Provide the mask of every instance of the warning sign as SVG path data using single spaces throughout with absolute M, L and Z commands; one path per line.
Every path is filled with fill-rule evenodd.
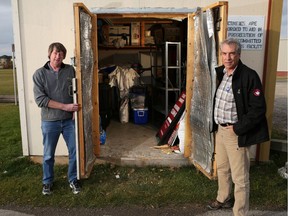
M 238 39 L 241 44 L 241 48 L 247 50 L 260 50 L 263 48 L 264 40 L 263 42 L 264 26 L 264 16 L 229 16 L 228 19 L 228 30 L 227 34 L 229 38 L 233 38 Z

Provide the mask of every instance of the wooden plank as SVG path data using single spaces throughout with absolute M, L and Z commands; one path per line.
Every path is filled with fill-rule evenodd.
M 174 22 L 171 20 L 162 20 L 151 18 L 147 19 L 139 18 L 125 18 L 119 19 L 107 18 L 105 19 L 109 19 L 112 23 L 116 25 L 120 24 L 124 25 L 125 24 L 130 24 L 132 22 L 144 22 L 144 24 L 170 24 Z M 98 15 L 97 17 L 99 18 Z
M 142 21 L 140 23 L 140 46 L 145 46 L 145 23 L 146 22 Z M 131 37 L 133 37 L 132 34 Z
M 80 10 L 80 7 L 82 9 L 88 14 L 92 17 L 94 14 L 90 12 L 88 8 L 82 3 L 75 3 L 73 4 L 74 8 L 77 7 L 78 7 L 78 10 Z
M 113 19 L 132 18 L 136 18 L 141 19 L 141 20 L 150 18 L 165 19 L 174 19 L 172 18 L 179 19 L 183 19 L 187 18 L 187 13 L 165 13 L 167 14 L 161 13 L 129 13 L 125 14 L 97 14 L 98 18 L 104 18 L 102 19 L 109 18 Z
M 192 161 L 193 165 L 207 177 L 211 180 L 216 180 L 217 178 L 217 176 L 207 172 L 197 163 L 194 161 Z M 213 174 L 215 172 L 213 169 Z
M 93 149 L 94 156 L 100 155 L 100 143 L 99 120 L 99 100 L 98 95 L 99 91 L 98 86 L 98 59 L 97 36 L 97 16 L 93 14 L 88 10 L 84 4 L 80 3 L 75 3 L 74 6 L 75 33 L 75 42 L 76 70 L 77 85 L 78 99 L 78 103 L 83 107 L 83 101 L 82 97 L 83 93 L 82 88 L 81 61 L 80 62 L 81 54 L 81 50 L 80 27 L 80 10 L 82 10 L 86 13 L 91 16 L 92 21 L 92 36 L 91 38 L 93 54 L 94 58 L 93 67 L 92 93 L 91 97 L 93 109 L 92 118 L 92 139 L 94 144 Z M 84 123 L 83 108 L 78 112 L 78 128 L 80 162 L 80 172 L 81 178 L 88 178 L 93 167 L 95 158 L 94 160 L 89 162 L 89 164 L 86 163 L 86 150 L 85 146 Z
M 202 10 L 205 11 L 208 9 L 221 8 L 223 8 L 220 6 L 229 6 L 228 5 L 228 1 L 218 1 L 220 2 L 216 2 L 210 5 L 203 8 Z M 228 11 L 228 7 L 227 7 L 227 11 Z
M 194 19 L 193 21 L 194 14 L 189 14 L 188 16 L 187 37 L 187 62 L 186 83 L 186 99 L 185 110 L 186 114 L 185 121 L 185 128 L 184 149 L 184 157 L 190 157 L 192 152 L 191 148 L 192 142 L 192 137 L 190 119 L 191 101 L 193 93 L 193 85 L 194 69 L 193 64 L 194 66 L 194 57 L 193 59 L 194 53 Z
M 75 40 L 75 47 L 76 65 L 76 69 L 77 89 L 78 96 L 77 100 L 79 105 L 80 105 L 80 109 L 77 113 L 78 121 L 78 136 L 79 150 L 80 154 L 79 156 L 80 162 L 79 160 L 80 168 L 80 174 L 81 176 L 85 175 L 85 151 L 84 138 L 83 117 L 83 111 L 81 107 L 83 103 L 82 96 L 82 84 L 81 86 L 82 80 L 81 72 L 80 49 L 80 16 L 79 18 L 80 10 L 78 4 L 74 4 L 74 12 Z
M 217 34 L 218 47 L 217 54 L 218 54 L 217 59 L 218 65 L 222 65 L 222 60 L 221 56 L 220 43 L 227 38 L 227 31 L 228 13 L 228 2 L 223 2 L 222 6 L 218 9 L 220 9 L 220 20 L 221 18 L 220 25 L 220 31 L 216 32 Z M 212 162 L 213 170 L 213 171 L 212 175 L 215 176 L 216 179 L 217 175 L 217 162 L 215 159 L 215 155 Z M 215 154 L 217 153 L 215 147 Z M 215 134 L 214 136 L 214 141 L 215 139 Z
M 228 3 L 227 1 L 225 5 L 224 3 L 222 7 L 220 7 L 220 16 L 221 20 L 220 25 L 220 31 L 218 33 L 218 42 L 219 44 L 217 54 L 218 52 L 218 57 L 217 55 L 218 61 L 218 65 L 222 65 L 222 60 L 221 56 L 220 43 L 227 38 L 227 32 L 228 14 Z
M 92 100 L 93 112 L 92 119 L 93 117 L 92 123 L 93 123 L 92 127 L 93 135 L 92 134 L 94 146 L 93 150 L 94 154 L 98 157 L 100 156 L 100 140 L 99 115 L 99 95 L 98 74 L 98 51 L 97 24 L 97 17 L 96 15 L 92 15 L 92 37 L 91 39 L 92 43 L 93 57 L 94 55 L 93 71 Z
M 267 23 L 267 28 L 266 32 L 267 32 L 265 48 L 264 67 L 263 84 L 267 106 L 266 116 L 267 118 L 270 136 L 271 138 L 272 126 L 272 117 L 274 106 L 275 95 L 276 79 L 278 58 L 279 44 L 282 13 L 283 0 L 278 1 L 269 1 L 269 5 Z M 271 140 L 266 142 L 259 145 L 259 159 L 257 154 L 256 156 L 256 160 L 263 161 L 269 161 L 269 159 Z

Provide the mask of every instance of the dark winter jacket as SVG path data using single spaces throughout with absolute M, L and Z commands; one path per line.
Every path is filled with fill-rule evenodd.
M 269 140 L 269 136 L 267 120 L 265 115 L 266 111 L 266 104 L 263 89 L 260 78 L 256 72 L 242 63 L 240 59 L 238 66 L 234 72 L 232 79 L 232 85 L 233 93 L 235 100 L 237 110 L 238 122 L 233 125 L 233 129 L 238 137 L 238 143 L 239 147 L 246 147 L 255 144 L 261 143 Z M 223 71 L 224 67 L 223 65 L 217 68 L 216 67 L 217 81 L 217 86 L 218 88 L 224 75 Z M 215 132 L 218 126 L 214 121 L 214 130 Z M 215 99 L 214 101 L 214 107 L 215 105 Z

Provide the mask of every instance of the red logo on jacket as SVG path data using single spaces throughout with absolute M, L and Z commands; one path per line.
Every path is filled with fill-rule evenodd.
M 254 89 L 253 93 L 255 97 L 256 95 L 257 97 L 261 95 L 261 93 L 260 89 Z

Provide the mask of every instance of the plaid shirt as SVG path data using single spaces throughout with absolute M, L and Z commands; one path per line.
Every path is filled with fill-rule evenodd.
M 233 124 L 237 122 L 238 120 L 236 106 L 234 97 L 232 89 L 232 81 L 233 74 L 236 69 L 237 68 L 235 68 L 232 74 L 232 75 L 228 76 L 226 70 L 223 71 L 224 75 L 222 80 L 217 90 L 216 95 L 215 105 L 214 112 L 214 119 L 217 124 L 222 124 L 229 123 Z

